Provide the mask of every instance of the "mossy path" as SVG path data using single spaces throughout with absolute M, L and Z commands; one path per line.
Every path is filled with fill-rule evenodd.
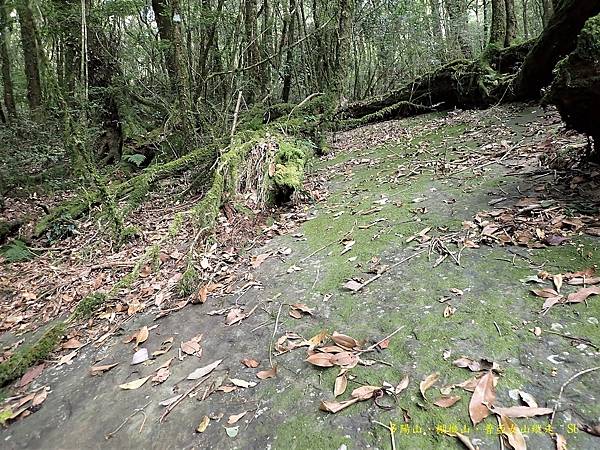
M 474 428 L 467 413 L 471 393 L 454 388 L 460 400 L 450 408 L 434 406 L 440 387 L 463 382 L 475 374 L 451 364 L 460 356 L 497 362 L 501 372 L 497 386 L 497 406 L 516 406 L 515 388 L 533 395 L 541 406 L 553 407 L 563 383 L 578 372 L 599 365 L 600 301 L 592 296 L 587 304 L 559 305 L 540 315 L 542 300 L 531 295 L 524 279 L 537 274 L 540 268 L 552 274 L 586 269 L 600 263 L 599 239 L 576 235 L 566 245 L 536 249 L 508 246 L 465 248 L 458 266 L 451 257 L 434 267 L 439 255 L 426 252 L 392 268 L 356 294 L 342 287 L 351 278 L 369 279 L 368 267 L 397 264 L 421 248 L 412 236 L 431 226 L 427 234 L 434 238 L 458 233 L 480 211 L 492 210 L 491 202 L 504 197 L 502 207 L 544 190 L 551 197 L 553 179 L 530 175 L 537 168 L 535 152 L 512 153 L 499 163 L 481 161 L 458 171 L 453 164 L 485 148 L 539 148 L 557 133 L 558 125 L 542 111 L 516 106 L 482 112 L 431 116 L 368 127 L 338 136 L 333 155 L 314 163 L 313 177 L 327 184 L 328 196 L 306 211 L 308 218 L 294 234 L 279 236 L 253 254 L 272 254 L 246 281 L 257 285 L 229 297 L 213 298 L 155 322 L 152 315 L 142 315 L 127 323 L 123 336 L 113 336 L 99 346 L 86 346 L 72 364 L 47 370 L 33 385 L 49 385 L 52 390 L 40 411 L 0 432 L 3 448 L 96 448 L 335 449 L 391 448 L 390 421 L 397 427 L 393 438 L 397 449 L 463 449 L 461 442 L 443 432 L 463 432 L 481 449 L 501 448 L 493 415 Z M 371 345 L 403 326 L 390 340 L 388 349 L 366 355 L 374 365 L 353 367 L 348 391 L 362 385 L 397 384 L 408 375 L 409 387 L 396 398 L 359 402 L 334 415 L 319 410 L 320 400 L 332 400 L 337 368 L 318 369 L 305 362 L 306 347 L 270 357 L 278 337 L 290 332 L 309 338 L 324 330 L 344 333 Z M 566 386 L 551 431 L 565 435 L 570 449 L 591 449 L 600 445 L 598 438 L 577 429 L 576 424 L 596 424 L 600 419 L 599 372 L 581 376 Z M 202 358 L 188 357 L 180 361 L 175 350 L 141 366 L 130 366 L 131 348 L 122 343 L 123 337 L 143 326 L 155 326 L 144 346 L 154 352 L 166 338 L 174 337 L 175 346 L 202 333 Z M 196 382 L 185 380 L 190 371 L 222 358 L 212 380 L 241 379 L 259 383 L 254 387 L 214 393 L 202 401 L 204 385 L 193 398 L 184 399 L 161 424 L 162 401 L 187 391 Z M 530 449 L 555 448 L 547 417 L 516 420 Z M 170 378 L 161 384 L 124 392 L 119 384 L 151 375 L 169 357 L 174 357 Z M 271 358 L 278 368 L 277 378 L 258 380 L 256 371 L 239 364 L 245 357 L 260 361 L 260 369 L 267 369 Z M 225 326 L 223 315 L 206 314 L 238 306 L 254 313 L 237 325 Z M 304 303 L 315 311 L 299 320 L 289 317 L 289 304 Z M 101 376 L 91 377 L 88 369 L 98 360 L 119 365 Z M 422 398 L 419 382 L 436 371 L 440 379 Z M 204 415 L 214 418 L 203 433 L 194 432 Z M 142 413 L 133 416 L 107 440 L 106 435 L 116 430 L 135 410 L 147 404 Z M 249 411 L 238 423 L 227 425 L 228 416 Z M 576 336 L 591 341 L 587 345 L 567 337 Z M 344 252 L 343 239 L 355 242 Z M 450 304 L 453 314 L 443 314 Z

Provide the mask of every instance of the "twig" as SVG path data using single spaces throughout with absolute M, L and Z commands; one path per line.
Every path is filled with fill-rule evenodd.
M 323 95 L 323 94 L 324 93 L 319 92 L 311 94 L 307 97 L 301 102 L 293 107 L 290 112 L 288 116 L 288 120 L 290 119 L 294 111 L 298 108 L 300 108 L 305 104 L 315 97 Z
M 389 431 L 390 435 L 392 450 L 396 450 L 396 445 L 394 435 L 394 428 L 393 430 L 392 426 L 388 426 L 382 423 L 377 421 L 373 421 L 373 423 L 381 426 L 385 428 Z
M 502 335 L 501 331 L 497 323 L 496 322 L 495 320 L 494 323 L 493 321 L 494 325 L 496 328 L 499 335 L 499 336 L 503 336 Z
M 393 332 L 387 336 L 376 343 L 367 348 L 367 349 L 359 351 L 358 354 L 359 355 L 363 353 L 372 351 L 374 349 L 378 346 L 383 342 L 391 338 L 405 327 L 406 326 L 402 325 Z
M 551 330 L 545 330 L 544 328 L 543 332 L 546 333 L 557 335 L 567 339 L 585 344 L 590 346 L 596 349 L 597 350 L 599 349 L 597 345 L 592 342 L 588 339 L 575 336 L 572 336 L 561 333 Z
M 550 425 L 552 425 L 555 417 L 556 412 L 560 404 L 563 393 L 566 386 L 579 377 L 585 374 L 600 370 L 600 366 L 590 368 L 577 373 L 572 376 L 562 385 L 560 389 L 558 398 L 553 409 L 553 412 L 551 416 Z
M 275 323 L 269 347 L 269 356 L 270 366 L 273 367 L 272 356 L 272 348 L 276 333 L 277 333 L 278 325 L 281 312 L 284 302 L 281 302 L 279 306 L 278 313 L 276 317 Z
M 384 274 L 390 270 L 415 257 L 427 251 L 429 249 L 423 249 L 401 260 L 386 268 L 379 273 L 363 283 L 363 284 L 354 291 L 354 293 L 358 292 L 365 287 L 380 278 Z
M 183 395 L 176 401 L 172 404 L 168 406 L 162 415 L 159 420 L 160 423 L 164 422 L 163 421 L 170 412 L 182 401 L 186 398 L 193 392 L 203 383 L 211 376 L 206 376 L 206 377 L 202 379 L 191 388 Z
M 308 259 L 315 255 L 321 251 L 336 243 L 340 241 L 340 239 L 336 239 L 336 240 L 329 242 L 331 243 L 326 244 L 313 252 L 305 257 L 299 260 L 299 262 L 303 262 Z
M 142 411 L 152 402 L 150 401 L 143 406 L 134 410 L 134 412 L 127 417 L 115 430 L 105 435 L 105 439 L 108 440 L 112 437 L 133 417 L 138 413 L 142 413 L 144 417 L 144 419 L 142 422 L 140 429 L 140 434 L 146 421 L 146 416 L 144 412 Z

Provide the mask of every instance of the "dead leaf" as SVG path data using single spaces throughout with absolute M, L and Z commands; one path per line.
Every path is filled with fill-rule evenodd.
M 530 292 L 535 295 L 539 297 L 545 298 L 560 297 L 559 293 L 553 289 L 549 288 L 545 288 L 537 290 L 533 288 Z
M 449 318 L 450 317 L 456 312 L 456 308 L 448 304 L 445 308 L 443 313 L 443 317 L 445 318 Z
M 197 380 L 211 373 L 222 361 L 223 360 L 218 360 L 206 366 L 197 369 L 192 372 L 187 378 L 189 380 Z
M 496 377 L 492 371 L 489 371 L 480 378 L 474 391 L 469 404 L 469 415 L 474 425 L 478 424 L 490 414 L 488 407 L 492 407 L 496 397 L 495 390 Z
M 106 372 L 110 370 L 118 365 L 118 363 L 114 363 L 114 364 L 103 365 L 95 366 L 91 367 L 90 370 L 91 375 L 97 375 Z
M 454 433 L 446 432 L 445 434 L 449 436 L 457 438 L 468 450 L 479 450 L 479 447 L 475 447 L 472 443 L 469 437 L 458 432 Z
M 201 304 L 205 303 L 208 297 L 208 293 L 209 293 L 208 289 L 208 285 L 204 285 L 199 288 L 199 289 L 195 298 L 191 300 L 193 304 Z
M 309 346 L 309 348 L 313 348 L 319 345 L 325 341 L 328 335 L 326 330 L 322 330 L 322 331 L 308 340 Z
M 395 390 L 395 394 L 399 394 L 407 388 L 409 383 L 409 378 L 407 374 L 396 387 Z
M 206 430 L 210 422 L 210 418 L 208 416 L 204 416 L 200 423 L 199 424 L 196 430 L 197 432 L 202 433 Z
M 367 400 L 373 397 L 376 392 L 381 390 L 381 387 L 377 386 L 361 386 L 361 387 L 354 389 L 351 394 L 351 397 L 356 398 L 362 401 Z
M 241 362 L 245 367 L 250 368 L 255 368 L 259 366 L 259 362 L 253 359 L 245 358 L 246 359 L 241 360 Z
M 158 369 L 156 373 L 153 377 L 151 381 L 155 384 L 159 384 L 162 383 L 168 379 L 170 375 L 170 371 L 168 367 L 162 367 Z
M 460 400 L 460 396 L 444 396 L 432 403 L 435 405 L 439 407 L 446 408 L 448 408 L 452 406 Z
M 338 345 L 347 349 L 352 349 L 359 346 L 358 341 L 351 337 L 343 334 L 338 333 L 334 331 L 331 337 L 334 342 Z
M 180 346 L 182 351 L 186 354 L 191 355 L 193 355 L 200 351 L 201 347 L 200 343 L 196 341 L 192 340 L 186 342 L 182 342 Z
M 568 303 L 580 303 L 585 301 L 589 296 L 596 295 L 600 294 L 600 286 L 590 286 L 592 287 L 583 288 L 576 292 L 577 293 L 572 293 L 568 295 L 567 300 Z
M 337 376 L 335 381 L 334 388 L 334 397 L 338 397 L 344 393 L 347 387 L 348 380 L 345 371 L 344 371 L 339 375 Z
M 265 253 L 267 254 L 254 255 L 251 257 L 251 261 L 250 263 L 252 268 L 256 269 L 262 265 L 262 263 L 272 254 L 268 253 Z
M 271 369 L 260 371 L 256 374 L 257 378 L 263 380 L 276 377 L 277 373 L 277 366 L 273 366 Z
M 162 406 L 167 407 L 171 405 L 180 399 L 183 395 L 184 394 L 180 394 L 175 396 L 160 402 L 159 405 Z
M 518 426 L 511 420 L 507 417 L 500 415 L 499 420 L 503 434 L 507 439 L 511 447 L 515 450 L 526 450 L 527 448 L 525 440 Z
M 77 350 L 74 350 L 68 354 L 61 357 L 57 364 L 57 366 L 67 365 L 71 365 L 73 361 L 73 359 L 78 355 Z
M 533 408 L 537 408 L 538 404 L 534 397 L 530 394 L 526 392 L 522 391 L 519 390 L 519 395 L 523 402 L 529 407 Z
M 23 387 L 27 385 L 40 376 L 40 375 L 45 367 L 45 364 L 39 364 L 29 369 L 21 378 L 18 384 L 19 387 Z
M 149 357 L 147 348 L 142 348 L 135 352 L 132 358 L 131 365 L 135 365 L 148 361 Z
M 134 390 L 139 388 L 147 382 L 150 377 L 151 376 L 147 376 L 147 377 L 142 378 L 123 384 L 119 385 L 120 388 L 126 390 Z
M 44 389 L 35 394 L 35 395 L 32 401 L 32 407 L 35 407 L 39 405 L 45 401 L 48 395 L 48 390 Z
M 333 367 L 334 365 L 332 361 L 334 354 L 324 353 L 316 353 L 311 355 L 305 360 L 311 364 L 320 367 Z
M 248 411 L 247 411 L 242 412 L 242 413 L 234 415 L 230 415 L 228 419 L 227 424 L 231 425 L 236 423 L 247 414 Z
M 473 372 L 478 372 L 484 370 L 498 370 L 499 368 L 497 364 L 486 359 L 481 359 L 477 361 L 466 357 L 462 357 L 452 362 L 454 365 L 460 368 L 467 368 Z
M 229 312 L 226 317 L 225 324 L 229 326 L 233 325 L 241 321 L 246 318 L 246 316 L 241 308 L 235 308 L 230 311 Z
M 231 378 L 230 380 L 232 384 L 233 384 L 238 387 L 247 388 L 255 387 L 258 384 L 255 382 L 251 382 L 240 379 Z
M 355 403 L 360 400 L 357 398 L 352 398 L 352 399 L 340 402 L 332 401 L 321 401 L 320 406 L 320 410 L 332 413 L 336 413 Z
M 425 394 L 428 389 L 436 383 L 436 382 L 439 378 L 439 373 L 435 373 L 431 374 L 424 379 L 424 380 L 420 382 L 419 386 L 422 397 L 426 399 L 426 395 Z
M 61 345 L 62 348 L 66 350 L 70 350 L 77 349 L 83 346 L 83 344 L 78 340 L 74 338 L 72 338 L 67 341 Z
M 555 436 L 556 446 L 556 450 L 567 450 L 567 442 L 565 437 L 561 434 L 556 433 Z
M 337 365 L 341 367 L 348 368 L 353 368 L 358 364 L 359 360 L 358 356 L 356 354 L 349 352 L 341 352 L 332 355 L 331 360 L 330 360 L 332 364 Z
M 562 274 L 558 274 L 553 276 L 553 283 L 555 287 L 557 293 L 560 293 L 561 288 L 563 284 L 563 278 Z
M 348 281 L 343 285 L 344 288 L 354 292 L 356 292 L 363 288 L 363 284 L 353 279 L 352 279 Z
M 512 418 L 532 418 L 530 417 L 549 415 L 553 413 L 553 409 L 549 408 L 536 407 L 522 406 L 515 406 L 511 407 L 505 408 L 500 407 L 496 408 L 492 408 L 492 412 L 501 416 Z
M 147 326 L 144 326 L 138 331 L 135 339 L 136 341 L 136 346 L 144 342 L 148 339 L 149 335 L 149 331 Z

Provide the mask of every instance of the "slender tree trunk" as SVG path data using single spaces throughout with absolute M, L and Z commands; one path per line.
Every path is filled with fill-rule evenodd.
M 10 59 L 8 49 L 8 26 L 5 0 L 0 0 L 0 63 L 2 67 L 3 94 L 4 102 L 7 112 L 8 120 L 15 119 L 17 115 L 11 73 Z
M 244 0 L 244 27 L 246 40 L 245 44 L 246 52 L 245 65 L 253 68 L 248 72 L 251 74 L 250 89 L 245 94 L 248 103 L 254 103 L 258 97 L 262 96 L 261 87 L 262 77 L 261 68 L 258 64 L 260 56 L 258 43 L 257 28 L 257 0 Z
M 523 32 L 525 40 L 529 39 L 529 33 L 528 12 L 528 0 L 522 0 L 522 10 Z
M 554 5 L 552 0 L 542 0 L 542 22 L 545 28 L 548 24 L 549 24 L 550 20 L 554 13 Z
M 429 0 L 429 4 L 431 12 L 431 20 L 430 18 L 432 35 L 437 38 L 441 38 L 443 34 L 442 29 L 441 19 L 440 8 L 439 0 Z
M 27 97 L 32 117 L 39 118 L 41 113 L 42 101 L 42 91 L 39 67 L 37 31 L 29 0 L 22 0 L 17 3 L 17 9 L 19 18 L 21 35 L 21 41 L 23 49 L 25 73 L 27 81 Z
M 290 0 L 289 7 L 288 30 L 286 36 L 286 44 L 287 48 L 286 53 L 286 59 L 284 67 L 284 71 L 282 93 L 282 102 L 286 103 L 289 102 L 291 91 L 293 57 L 293 50 L 291 47 L 294 39 L 295 27 L 295 16 L 296 0 Z
M 506 47 L 510 46 L 517 37 L 517 20 L 515 8 L 515 0 L 505 0 L 506 10 L 506 32 L 505 36 L 504 45 Z
M 343 97 L 344 87 L 348 72 L 348 60 L 351 49 L 351 32 L 353 5 L 352 0 L 338 0 L 338 15 L 337 38 L 335 48 L 334 68 L 333 79 L 333 91 L 338 99 L 340 99 L 344 102 Z

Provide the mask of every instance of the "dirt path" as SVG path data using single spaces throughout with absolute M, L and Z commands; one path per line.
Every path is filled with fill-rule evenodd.
M 581 194 L 593 183 L 584 173 L 565 179 L 537 164 L 539 153 L 549 154 L 581 141 L 576 137 L 562 137 L 555 117 L 531 108 L 507 108 L 390 122 L 337 135 L 332 156 L 315 163 L 313 176 L 326 182 L 330 194 L 307 211 L 308 219 L 296 232 L 275 238 L 253 255 L 270 255 L 245 281 L 247 287 L 227 297 L 210 298 L 202 305 L 195 305 L 154 321 L 155 314 L 137 314 L 121 335 L 84 347 L 71 363 L 45 370 L 29 387 L 49 386 L 50 392 L 38 411 L 0 431 L 3 448 L 90 448 L 340 449 L 391 448 L 390 431 L 383 426 L 393 424 L 396 449 L 464 448 L 452 433 L 465 433 L 481 449 L 500 448 L 498 423 L 493 415 L 474 428 L 469 416 L 470 392 L 459 387 L 443 389 L 479 375 L 452 363 L 462 356 L 478 361 L 483 358 L 498 365 L 495 406 L 523 405 L 517 390 L 531 394 L 541 407 L 554 408 L 561 386 L 577 373 L 600 365 L 600 302 L 591 296 L 585 304 L 559 304 L 540 314 L 545 299 L 531 295 L 528 290 L 553 287 L 551 281 L 526 283 L 542 269 L 552 275 L 581 271 L 600 263 L 599 241 L 555 220 L 568 221 L 596 200 Z M 307 347 L 283 351 L 286 345 L 308 339 L 324 330 L 350 335 L 368 348 L 401 327 L 386 348 L 360 354 L 363 362 L 348 372 L 348 387 L 341 400 L 361 385 L 397 385 L 408 375 L 409 386 L 396 396 L 386 395 L 354 404 L 333 415 L 318 409 L 322 400 L 332 400 L 338 367 L 320 368 L 305 362 Z M 550 431 L 549 417 L 515 418 L 529 449 L 554 448 L 555 432 L 565 436 L 570 449 L 595 449 L 600 439 L 576 428 L 600 422 L 600 372 L 584 374 L 567 384 Z M 551 229 L 561 228 L 570 240 L 543 248 L 501 246 L 502 232 L 485 226 L 501 219 L 517 222 L 525 217 L 531 236 L 522 233 L 510 237 L 529 242 L 529 247 L 541 247 L 542 241 L 557 243 Z M 123 344 L 124 337 L 143 327 L 153 327 L 141 346 L 151 353 L 172 337 L 173 349 L 143 364 L 130 366 L 134 343 Z M 201 380 L 185 378 L 196 369 L 223 360 L 190 397 L 184 397 L 160 423 L 166 408 L 158 403 L 186 393 Z M 156 386 L 149 380 L 137 390 L 123 390 L 118 385 L 153 375 L 166 360 L 170 362 L 170 377 Z M 182 354 L 179 345 L 201 334 L 202 357 Z M 382 275 L 356 293 L 342 286 L 355 277 L 355 287 L 379 273 Z M 435 372 L 439 380 L 422 396 L 418 384 Z M 90 366 L 119 363 L 106 373 L 90 377 Z M 259 380 L 256 372 L 277 366 L 277 377 Z M 442 397 L 458 396 L 456 403 L 446 408 L 433 404 Z M 297 310 L 289 315 L 292 303 L 314 309 L 310 315 Z M 211 420 L 203 433 L 195 431 L 205 415 Z M 247 357 L 261 363 L 250 369 L 239 362 Z M 561 292 L 572 293 L 580 288 L 568 285 L 568 274 Z M 248 412 L 235 423 L 227 424 L 230 416 Z M 224 322 L 250 316 L 231 326 Z

